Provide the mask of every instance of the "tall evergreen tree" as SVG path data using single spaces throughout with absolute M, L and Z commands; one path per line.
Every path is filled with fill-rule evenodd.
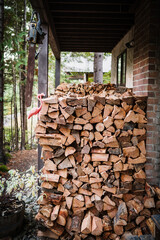
M 3 39 L 4 23 L 4 0 L 0 0 L 0 162 L 4 162 L 3 144 L 3 91 L 4 87 L 3 70 L 3 62 L 4 64 L 3 57 Z
M 25 149 L 26 135 L 27 123 L 27 119 L 26 121 L 27 116 L 25 102 L 25 82 L 26 78 L 25 75 L 26 68 L 25 63 L 21 65 L 20 79 L 20 106 L 21 124 L 21 150 Z M 25 32 L 26 30 L 26 0 L 23 0 L 24 3 L 23 8 L 22 28 L 22 31 Z M 24 34 L 23 38 L 22 49 L 23 53 L 22 56 L 24 60 L 26 56 L 27 47 L 26 49 L 26 35 Z

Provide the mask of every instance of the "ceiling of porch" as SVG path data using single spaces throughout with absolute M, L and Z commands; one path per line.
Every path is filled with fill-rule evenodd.
M 53 51 L 56 57 L 58 58 L 60 51 L 99 52 L 110 52 L 123 36 L 124 36 L 134 23 L 134 10 L 138 0 L 93 0 L 89 1 L 81 0 L 72 0 L 68 1 L 62 0 L 30 0 L 32 6 L 35 10 L 39 11 L 43 22 L 48 23 L 50 28 L 50 43 Z

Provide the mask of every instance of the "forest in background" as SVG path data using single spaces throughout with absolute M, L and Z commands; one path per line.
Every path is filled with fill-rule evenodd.
M 4 138 L 3 140 L 5 148 L 7 152 L 33 148 L 36 143 L 34 139 L 34 125 L 37 121 L 37 117 L 32 118 L 28 122 L 27 117 L 27 113 L 33 106 L 37 106 L 37 95 L 38 73 L 38 61 L 36 61 L 35 68 L 34 83 L 32 99 L 32 103 L 31 107 L 27 109 L 25 105 L 25 89 L 27 70 L 28 45 L 27 40 L 28 30 L 30 19 L 32 13 L 32 9 L 29 1 L 25 0 L 4 0 L 4 39 L 3 43 L 4 51 L 4 121 L 8 121 L 4 129 Z M 81 61 L 80 58 L 83 57 L 90 61 L 94 61 L 94 53 L 90 53 L 62 52 L 61 55 L 62 60 L 61 63 L 61 82 L 71 82 L 70 77 L 63 71 L 63 67 L 66 61 Z M 49 46 L 49 93 L 52 93 L 54 90 L 55 74 L 55 58 Z M 105 83 L 110 81 L 110 71 L 104 75 L 104 81 Z M 105 52 L 104 58 L 109 55 Z M 91 77 L 88 81 L 94 81 Z

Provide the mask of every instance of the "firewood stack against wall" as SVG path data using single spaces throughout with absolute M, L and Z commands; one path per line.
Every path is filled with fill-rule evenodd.
M 135 235 L 141 235 L 149 232 L 149 226 L 150 216 L 158 211 L 160 207 L 160 189 L 156 187 L 151 187 L 146 181 L 146 176 L 144 167 L 146 160 L 146 129 L 147 121 L 146 116 L 147 98 L 143 96 L 134 96 L 130 90 L 123 91 L 118 91 L 113 85 L 93 84 L 85 84 L 73 85 L 61 84 L 56 90 L 54 95 L 44 100 L 39 121 L 35 130 L 36 135 L 42 148 L 42 157 L 44 161 L 44 166 L 42 170 L 42 194 L 38 201 L 40 208 L 36 218 L 46 229 L 46 231 L 39 231 L 37 236 L 44 236 L 56 239 L 72 239 L 76 240 L 85 239 L 102 239 L 121 239 L 129 232 Z

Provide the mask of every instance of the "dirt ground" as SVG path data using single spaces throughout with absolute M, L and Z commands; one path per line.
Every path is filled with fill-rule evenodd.
M 29 169 L 30 167 L 34 165 L 37 171 L 38 165 L 38 154 L 37 150 L 33 149 L 31 150 L 24 150 L 12 153 L 11 156 L 12 154 L 11 160 L 10 158 L 7 164 L 7 167 L 10 169 L 17 169 L 22 172 Z

